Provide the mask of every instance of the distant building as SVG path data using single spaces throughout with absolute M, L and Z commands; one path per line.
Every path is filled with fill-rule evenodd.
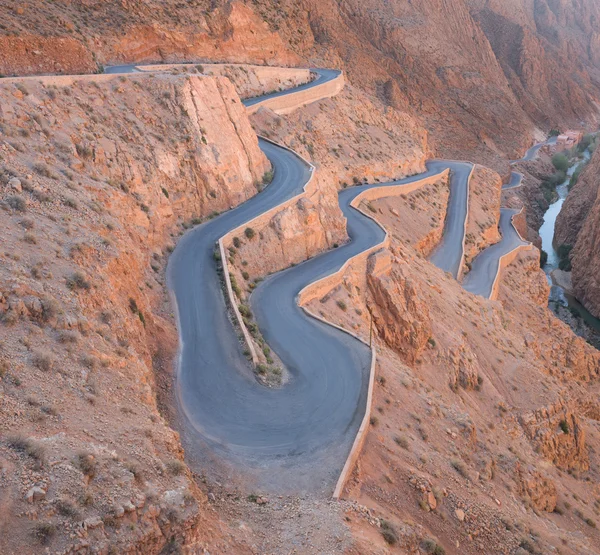
M 555 152 L 559 152 L 570 149 L 580 143 L 584 135 L 582 131 L 568 130 L 566 132 L 558 136 L 554 149 Z

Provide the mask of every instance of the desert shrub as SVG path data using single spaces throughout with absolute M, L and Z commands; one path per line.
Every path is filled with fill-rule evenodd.
M 13 449 L 24 453 L 33 459 L 41 463 L 45 460 L 45 449 L 43 445 L 35 439 L 29 438 L 21 434 L 17 434 L 9 437 L 7 441 L 8 446 Z
M 25 212 L 27 207 L 25 199 L 19 195 L 12 195 L 6 199 L 6 204 L 11 208 L 16 211 L 21 212 Z
M 467 468 L 466 466 L 461 460 L 457 459 L 451 459 L 450 463 L 451 465 L 462 477 L 467 478 L 469 477 Z
M 67 280 L 67 285 L 69 289 L 74 290 L 80 289 L 87 290 L 91 289 L 91 284 L 84 275 L 80 272 L 76 272 L 70 276 Z
M 270 171 L 265 172 L 263 176 L 262 181 L 263 185 L 267 185 L 271 183 L 273 179 L 274 175 L 274 174 L 273 170 L 268 170 Z
M 61 310 L 56 300 L 50 297 L 45 297 L 41 299 L 42 311 L 41 317 L 44 322 L 48 322 L 57 317 Z
M 62 498 L 55 501 L 54 505 L 56 508 L 57 512 L 63 516 L 73 518 L 79 518 L 79 513 L 74 503 L 70 499 Z
M 33 164 L 33 170 L 41 176 L 53 179 L 58 179 L 58 177 L 51 169 L 46 163 L 38 162 Z
M 244 232 L 245 236 L 250 240 L 254 238 L 256 234 L 255 235 L 255 231 L 252 228 L 248 227 L 247 227 Z
M 8 361 L 2 358 L 0 358 L 0 378 L 4 377 L 9 370 L 10 369 L 10 365 Z
M 29 230 L 33 229 L 35 225 L 33 220 L 32 220 L 28 218 L 23 218 L 19 223 L 24 229 Z
M 58 338 L 58 342 L 65 344 L 74 344 L 78 342 L 79 338 L 79 333 L 74 330 L 64 330 L 59 333 Z
M 80 452 L 77 456 L 77 465 L 83 474 L 91 478 L 95 476 L 97 467 L 97 462 L 93 455 L 85 452 Z
M 136 480 L 141 482 L 144 478 L 144 474 L 142 469 L 139 465 L 139 464 L 134 461 L 128 461 L 125 466 L 126 466 L 127 470 L 133 474 Z
M 63 204 L 68 207 L 72 208 L 76 210 L 78 207 L 76 200 L 70 197 L 68 197 L 63 200 Z
M 569 434 L 570 431 L 568 423 L 565 419 L 563 419 L 559 422 L 559 426 L 563 433 L 568 434 Z
M 181 460 L 175 459 L 166 463 L 166 467 L 171 474 L 175 476 L 179 476 L 185 472 L 185 465 Z
M 46 352 L 42 351 L 38 351 L 33 354 L 32 362 L 36 367 L 43 371 L 47 372 L 53 369 L 54 364 L 54 360 L 50 354 Z
M 92 157 L 93 153 L 93 151 L 89 145 L 81 143 L 78 143 L 74 146 L 76 147 L 76 151 L 79 157 L 86 159 L 88 159 Z
M 347 310 L 347 306 L 345 302 L 342 300 L 338 300 L 336 304 L 342 311 L 346 311 Z
M 396 531 L 392 524 L 387 521 L 382 519 L 380 522 L 380 530 L 383 537 L 386 542 L 390 545 L 395 545 L 398 541 L 398 536 Z
M 394 439 L 395 443 L 404 449 L 408 450 L 409 446 L 408 440 L 403 436 L 395 436 Z
M 23 238 L 24 241 L 29 244 L 37 244 L 37 239 L 35 235 L 36 234 L 30 233 L 28 232 L 27 234 L 26 232 Z
M 431 538 L 425 538 L 420 545 L 421 549 L 426 553 L 432 555 L 445 555 L 445 549 L 434 540 Z
M 235 248 L 240 248 L 241 244 L 241 240 L 237 236 L 233 238 L 233 244 Z
M 42 545 L 48 545 L 54 536 L 56 532 L 56 527 L 51 523 L 37 523 L 33 529 L 32 532 L 33 537 Z

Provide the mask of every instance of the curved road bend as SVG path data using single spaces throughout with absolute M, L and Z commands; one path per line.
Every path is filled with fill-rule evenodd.
M 311 72 L 317 75 L 317 76 L 314 80 L 299 86 L 293 88 L 275 92 L 260 96 L 246 99 L 243 102 L 245 106 L 251 106 L 265 101 L 269 99 L 287 95 L 309 89 L 315 86 L 325 83 L 334 79 L 340 75 L 342 71 L 338 70 L 315 68 L 310 68 Z
M 530 243 L 522 240 L 516 230 L 512 223 L 512 217 L 520 212 L 516 210 L 505 208 L 501 208 L 500 222 L 499 225 L 502 237 L 499 242 L 483 250 L 473 261 L 471 270 L 465 277 L 462 283 L 464 289 L 474 294 L 483 296 L 487 298 L 491 296 L 494 282 L 497 276 L 501 257 L 522 245 L 529 245 Z
M 284 190 L 287 198 L 301 189 L 308 176 L 291 172 L 286 176 L 280 166 L 284 161 L 294 166 L 300 160 L 286 150 L 261 142 L 275 169 L 275 180 L 265 191 L 238 208 L 194 229 L 182 238 L 169 263 L 169 283 L 177 301 L 182 346 L 177 388 L 178 399 L 188 424 L 184 436 L 196 456 L 206 456 L 208 450 L 263 489 L 280 492 L 312 491 L 330 494 L 342 468 L 364 414 L 371 356 L 367 346 L 345 333 L 311 318 L 296 303 L 296 296 L 306 285 L 339 269 L 347 259 L 384 240 L 385 232 L 379 225 L 350 206 L 351 199 L 368 188 L 409 183 L 446 169 L 442 162 L 429 163 L 427 173 L 386 184 L 367 185 L 344 190 L 339 194 L 340 204 L 348 222 L 349 243 L 267 278 L 251 295 L 250 303 L 261 332 L 290 372 L 290 381 L 280 389 L 269 389 L 257 383 L 242 353 L 238 338 L 229 320 L 212 254 L 215 241 L 230 229 L 259 214 L 274 204 L 266 195 Z M 293 181 L 299 183 L 295 188 L 288 185 Z
M 319 85 L 323 84 L 336 78 L 341 74 L 341 70 L 317 68 L 310 68 L 310 71 L 316 75 L 315 79 L 307 83 L 292 88 L 242 100 L 243 103 L 246 107 L 261 103 L 269 99 L 287 95 L 309 89 Z M 108 66 L 104 68 L 104 73 L 109 74 L 136 73 L 144 71 L 137 69 L 137 64 L 128 64 L 126 65 Z
M 513 171 L 511 173 L 511 178 L 509 183 L 503 185 L 502 188 L 503 191 L 520 187 L 522 185 L 522 181 L 524 177 L 522 173 Z
M 551 137 L 545 141 L 536 144 L 529 148 L 521 159 L 511 161 L 511 164 L 515 164 L 519 162 L 530 161 L 534 159 L 537 155 L 542 147 L 546 145 L 551 145 L 555 144 L 557 140 L 556 136 Z
M 465 224 L 468 212 L 468 181 L 473 165 L 466 162 L 456 162 L 441 160 L 436 160 L 427 164 L 428 168 L 434 165 L 442 170 L 447 168 L 451 169 L 450 192 L 443 234 L 441 241 L 430 257 L 430 261 L 439 268 L 452 274 L 455 280 L 458 276 L 464 255 L 463 240 L 465 235 Z

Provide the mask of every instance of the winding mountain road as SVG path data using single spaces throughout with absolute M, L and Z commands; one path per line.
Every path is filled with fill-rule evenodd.
M 520 211 L 506 208 L 501 208 L 499 227 L 502 237 L 501 241 L 490 246 L 478 254 L 473 261 L 470 272 L 466 275 L 462 283 L 463 287 L 468 291 L 474 294 L 489 298 L 492 294 L 493 288 L 499 273 L 500 258 L 520 246 L 531 244 L 522 240 L 512 222 L 512 218 Z
M 450 191 L 444 230 L 440 243 L 431 255 L 430 260 L 433 264 L 445 271 L 450 272 L 456 280 L 459 275 L 462 267 L 464 256 L 464 245 L 465 229 L 468 212 L 469 180 L 473 168 L 472 164 L 464 162 L 438 161 L 433 162 L 441 171 L 447 168 L 451 170 Z
M 514 171 L 511 171 L 511 178 L 509 183 L 503 185 L 501 190 L 508 190 L 517 188 L 521 186 L 524 177 L 522 173 Z
M 557 138 L 556 136 L 551 137 L 545 141 L 536 144 L 529 148 L 521 159 L 511 161 L 511 164 L 515 164 L 519 162 L 530 161 L 534 159 L 537 155 L 542 147 L 546 145 L 551 145 L 556 144 Z
M 280 492 L 304 491 L 330 493 L 349 452 L 365 412 L 371 357 L 370 349 L 354 337 L 310 317 L 298 306 L 296 299 L 300 291 L 309 284 L 336 271 L 350 258 L 384 241 L 385 233 L 381 226 L 351 206 L 352 199 L 367 189 L 411 183 L 451 169 L 451 190 L 443 239 L 430 259 L 435 265 L 457 277 L 463 262 L 465 223 L 468 211 L 468 184 L 473 165 L 468 163 L 437 160 L 429 162 L 425 173 L 394 182 L 353 187 L 339 192 L 340 207 L 347 220 L 349 243 L 265 279 L 250 296 L 250 304 L 261 333 L 290 373 L 290 380 L 280 389 L 270 389 L 257 384 L 229 318 L 213 256 L 214 244 L 226 233 L 301 192 L 310 176 L 310 170 L 303 161 L 287 150 L 262 140 L 260 146 L 273 165 L 275 178 L 265 191 L 238 207 L 190 231 L 181 239 L 169 262 L 168 281 L 177 305 L 181 346 L 177 385 L 178 400 L 187 425 L 183 426 L 184 444 L 198 457 L 216 457 L 230 466 L 232 476 L 242 469 L 245 478 L 261 489 Z M 477 271 L 469 280 L 483 290 L 495 280 Z M 337 76 L 338 72 L 319 70 L 317 80 L 298 88 L 305 89 Z M 481 265 L 490 268 L 500 255 L 492 251 L 482 259 Z M 501 252 L 512 247 L 503 241 Z M 293 94 L 297 89 L 275 94 Z
M 230 320 L 214 256 L 215 243 L 226 233 L 302 192 L 313 169 L 291 151 L 261 139 L 258 143 L 274 168 L 273 182 L 262 192 L 241 205 L 189 231 L 180 240 L 168 263 L 167 280 L 177 313 L 180 344 L 176 391 L 182 421 L 182 441 L 195 460 L 219 460 L 229 471 L 229 479 L 243 474 L 246 483 L 266 491 L 330 493 L 343 467 L 365 413 L 371 361 L 370 348 L 356 338 L 307 315 L 296 303 L 297 294 L 307 285 L 338 270 L 350 258 L 382 242 L 386 233 L 380 225 L 350 205 L 357 195 L 368 189 L 404 185 L 451 169 L 451 189 L 443 238 L 430 261 L 457 278 L 463 263 L 465 224 L 468 213 L 468 192 L 472 163 L 434 160 L 427 163 L 427 172 L 391 183 L 356 186 L 339 192 L 340 207 L 347 220 L 349 243 L 265 279 L 253 293 L 249 301 L 262 334 L 289 371 L 291 379 L 279 390 L 259 385 L 247 360 L 238 334 Z M 503 229 L 503 241 L 482 254 L 464 283 L 482 295 L 492 283 L 493 262 L 515 243 L 508 227 Z M 317 76 L 312 82 L 294 88 L 243 101 L 247 107 L 263 101 L 309 89 L 340 76 L 337 70 L 312 69 Z M 112 74 L 139 72 L 134 64 L 107 67 L 104 72 Z

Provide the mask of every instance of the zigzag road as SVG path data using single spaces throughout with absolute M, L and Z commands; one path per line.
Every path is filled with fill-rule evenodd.
M 263 192 L 236 208 L 188 232 L 180 241 L 169 262 L 168 283 L 177 307 L 180 338 L 180 352 L 177 376 L 177 396 L 184 422 L 182 428 L 183 442 L 196 460 L 218 460 L 230 466 L 232 476 L 241 474 L 254 485 L 264 490 L 280 492 L 309 492 L 330 494 L 348 455 L 365 412 L 371 357 L 369 347 L 353 337 L 308 316 L 297 306 L 296 297 L 305 286 L 338 270 L 348 259 L 381 242 L 385 236 L 384 230 L 375 222 L 350 206 L 353 199 L 366 189 L 412 183 L 450 168 L 452 172 L 450 197 L 443 239 L 431 258 L 432 262 L 457 277 L 462 266 L 465 223 L 468 209 L 468 182 L 473 165 L 461 162 L 430 161 L 424 174 L 389 183 L 348 188 L 339 193 L 340 206 L 347 220 L 347 229 L 350 240 L 346 245 L 271 276 L 260 284 L 251 296 L 251 306 L 262 334 L 290 372 L 290 381 L 280 389 L 269 389 L 257 383 L 243 353 L 237 333 L 230 321 L 213 254 L 215 243 L 228 232 L 302 192 L 312 172 L 305 162 L 287 150 L 260 139 L 260 146 L 273 165 L 275 179 Z M 499 253 L 490 252 L 483 270 L 474 267 L 468 278 L 478 292 L 493 284 L 489 270 Z M 307 89 L 336 77 L 338 71 L 316 70 L 318 77 L 312 84 L 246 101 L 249 106 L 265 99 Z M 121 73 L 135 71 L 134 66 L 120 66 L 106 71 Z

